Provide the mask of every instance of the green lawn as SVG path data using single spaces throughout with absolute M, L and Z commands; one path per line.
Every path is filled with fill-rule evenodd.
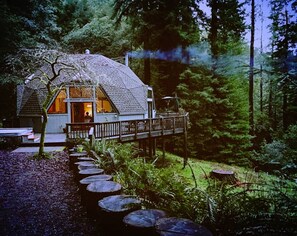
M 189 158 L 188 162 L 193 170 L 194 174 L 198 187 L 204 190 L 208 187 L 208 183 L 210 176 L 210 172 L 215 169 L 219 169 L 229 171 L 233 171 L 238 181 L 238 185 L 246 183 L 255 184 L 268 184 L 272 185 L 272 184 L 280 179 L 276 176 L 262 172 L 256 172 L 250 168 L 237 166 L 233 165 L 229 165 L 222 163 L 195 159 Z M 165 158 L 166 162 L 170 168 L 174 168 L 177 173 L 187 178 L 194 187 L 195 183 L 190 167 L 188 166 L 183 170 L 183 159 L 180 157 L 170 153 L 166 153 L 166 157 Z M 293 181 L 285 181 L 288 187 L 295 184 Z

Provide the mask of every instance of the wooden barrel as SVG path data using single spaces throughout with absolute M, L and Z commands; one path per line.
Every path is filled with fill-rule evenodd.
M 127 228 L 127 235 L 135 236 L 139 235 L 144 236 L 153 236 L 158 235 L 155 228 L 156 221 L 161 218 L 162 218 L 166 217 L 166 212 L 161 210 L 155 209 L 144 209 L 140 210 L 137 210 L 130 213 L 123 218 L 123 221 Z
M 86 204 L 89 215 L 97 217 L 98 213 L 98 201 L 108 196 L 112 195 L 116 195 L 121 193 L 122 187 L 120 184 L 113 181 L 97 181 L 89 184 L 86 189 Z
M 125 231 L 125 226 L 123 222 L 123 218 L 128 214 L 132 212 L 141 208 L 141 201 L 134 196 L 124 195 L 111 195 L 113 196 L 106 197 L 99 201 L 98 200 L 99 212 L 99 216 L 98 221 L 103 232 L 107 235 L 128 235 Z
M 99 168 L 92 168 L 88 169 L 81 170 L 78 172 L 77 179 L 79 181 L 84 178 L 94 175 L 99 175 L 104 173 L 104 170 Z
M 156 230 L 159 235 L 164 236 L 182 236 L 180 235 L 187 236 L 212 236 L 212 234 L 208 229 L 201 225 L 197 224 L 194 222 L 188 219 L 172 217 L 168 217 L 170 218 L 162 218 L 156 221 Z
M 78 158 L 81 157 L 87 157 L 87 153 L 86 152 L 84 153 L 73 153 L 69 154 L 69 168 L 70 170 L 74 169 L 74 163 L 77 162 Z
M 113 178 L 114 177 L 110 175 L 100 174 L 98 175 L 94 175 L 84 178 L 79 181 L 80 183 L 79 187 L 81 195 L 81 200 L 84 205 L 86 201 L 86 189 L 87 185 L 88 185 L 93 182 L 100 181 L 111 181 Z

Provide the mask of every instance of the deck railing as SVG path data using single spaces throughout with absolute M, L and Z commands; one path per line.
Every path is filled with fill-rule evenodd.
M 187 114 L 185 115 L 176 116 L 170 117 L 161 117 L 149 119 L 132 120 L 97 123 L 67 123 L 66 125 L 67 139 L 88 138 L 90 134 L 89 135 L 89 131 L 91 131 L 93 137 L 97 139 L 118 139 L 122 142 L 124 139 L 135 140 L 150 137 L 156 137 L 166 135 L 171 135 L 177 133 L 182 133 L 186 131 L 187 125 Z

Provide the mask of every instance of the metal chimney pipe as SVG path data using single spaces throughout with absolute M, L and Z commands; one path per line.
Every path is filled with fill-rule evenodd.
M 129 64 L 129 58 L 128 51 L 125 55 L 125 64 L 128 68 Z

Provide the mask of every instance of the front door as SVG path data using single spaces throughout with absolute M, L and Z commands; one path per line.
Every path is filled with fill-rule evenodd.
M 92 102 L 72 102 L 71 105 L 71 123 L 75 123 L 88 122 L 93 121 L 93 106 Z

